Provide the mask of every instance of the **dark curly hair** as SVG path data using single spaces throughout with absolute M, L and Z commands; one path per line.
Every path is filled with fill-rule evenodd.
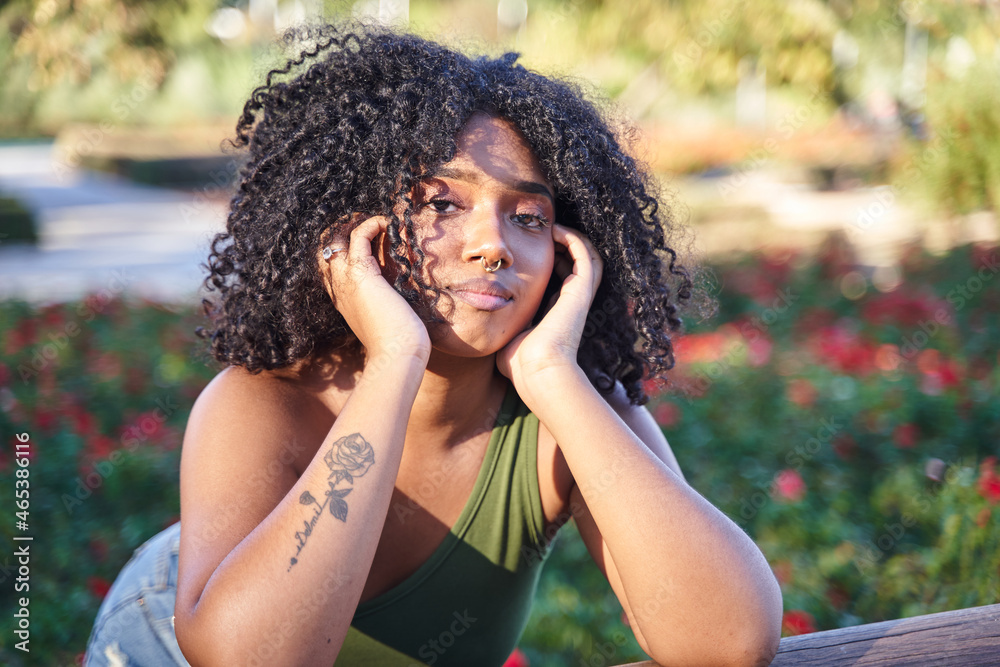
M 378 27 L 351 24 L 307 28 L 285 38 L 286 42 L 310 44 L 302 54 L 268 73 L 265 83 L 253 91 L 237 124 L 234 145 L 249 152 L 228 214 L 227 231 L 214 238 L 204 287 L 219 293 L 217 301 L 203 301 L 213 324 L 200 330 L 216 360 L 255 372 L 279 368 L 356 340 L 328 297 L 320 277 L 317 254 L 331 228 L 352 224 L 358 213 L 389 216 L 389 253 L 399 268 L 394 287 L 426 318 L 434 289 L 420 281 L 422 257 L 418 249 L 407 249 L 404 238 L 414 238 L 412 188 L 456 155 L 456 136 L 475 111 L 510 121 L 526 138 L 555 192 L 557 221 L 587 234 L 606 264 L 579 350 L 580 362 L 597 388 L 607 394 L 619 379 L 634 404 L 646 402 L 642 379 L 661 378 L 674 364 L 671 334 L 683 328 L 678 307 L 692 296 L 692 277 L 665 241 L 665 232 L 676 226 L 658 202 L 655 184 L 576 85 L 543 77 L 517 64 L 518 54 L 471 58 L 427 40 Z

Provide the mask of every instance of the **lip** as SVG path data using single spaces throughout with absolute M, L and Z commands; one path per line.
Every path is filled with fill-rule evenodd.
M 451 285 L 446 290 L 458 299 L 477 309 L 485 311 L 495 311 L 504 307 L 513 301 L 513 295 L 501 282 L 484 279 L 474 279 Z

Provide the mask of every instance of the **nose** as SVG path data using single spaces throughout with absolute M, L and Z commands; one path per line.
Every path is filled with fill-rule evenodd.
M 510 268 L 513 264 L 514 259 L 505 237 L 504 216 L 500 210 L 491 209 L 472 216 L 468 221 L 466 232 L 466 241 L 462 259 L 467 262 L 482 263 L 484 268 L 489 267 L 493 270 L 504 268 Z

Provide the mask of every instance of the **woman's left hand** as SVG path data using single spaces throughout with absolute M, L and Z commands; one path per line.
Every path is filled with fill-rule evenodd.
M 582 233 L 556 223 L 553 227 L 553 239 L 557 246 L 556 259 L 553 272 L 564 279 L 559 291 L 538 325 L 523 332 L 498 352 L 496 363 L 501 373 L 512 381 L 523 398 L 538 377 L 551 371 L 578 370 L 577 353 L 590 307 L 602 277 L 603 263 L 596 249 Z M 564 253 L 558 250 L 559 246 L 565 247 Z

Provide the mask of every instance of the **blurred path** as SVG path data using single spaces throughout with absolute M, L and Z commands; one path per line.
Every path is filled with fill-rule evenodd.
M 774 248 L 797 248 L 812 252 L 820 249 L 832 233 L 841 234 L 853 247 L 859 264 L 870 266 L 891 266 L 897 264 L 907 243 L 921 243 L 932 252 L 943 252 L 956 245 L 980 241 L 997 243 L 999 226 L 991 214 L 976 214 L 953 220 L 928 210 L 921 210 L 913 193 L 889 186 L 861 187 L 832 191 L 817 191 L 799 175 L 793 178 L 779 170 L 760 168 L 712 178 L 678 178 L 675 182 L 681 204 L 689 207 L 697 227 L 697 245 L 709 256 Z
M 40 241 L 37 247 L 0 242 L 0 298 L 19 298 L 40 302 L 76 299 L 90 292 L 128 293 L 163 301 L 189 301 L 195 299 L 204 274 L 199 265 L 207 259 L 210 238 L 224 227 L 227 201 L 212 201 L 201 195 L 139 185 L 109 175 L 72 169 L 54 162 L 52 144 L 0 145 L 0 193 L 12 194 L 36 211 Z
M 12 193 L 38 212 L 40 242 L 37 248 L 0 243 L 0 299 L 16 297 L 38 302 L 76 299 L 90 292 L 124 292 L 162 301 L 192 301 L 198 296 L 211 237 L 223 229 L 229 198 L 144 186 L 104 174 L 71 169 L 55 163 L 51 144 L 0 145 L 0 192 Z M 997 239 L 997 222 L 990 216 L 970 217 L 957 227 L 913 209 L 888 187 L 819 192 L 805 185 L 786 182 L 781 173 L 757 169 L 717 178 L 679 178 L 674 181 L 678 196 L 676 203 L 691 210 L 697 246 L 709 257 L 770 247 L 796 247 L 815 252 L 831 232 L 842 232 L 856 249 L 860 263 L 874 266 L 895 264 L 904 243 L 922 240 L 928 247 L 944 249 L 956 243 Z

